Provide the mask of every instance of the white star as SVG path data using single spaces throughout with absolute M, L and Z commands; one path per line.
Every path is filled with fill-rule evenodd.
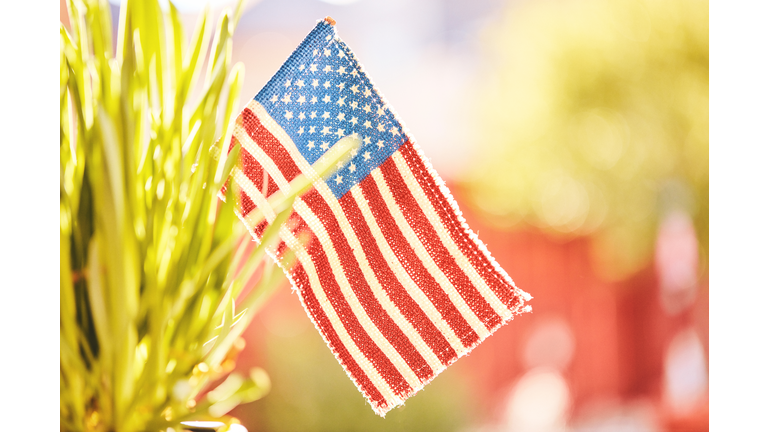
M 310 71 L 312 72 L 316 72 L 317 70 L 317 65 L 315 64 L 311 64 L 310 67 Z
M 316 96 L 312 96 L 311 103 L 313 104 L 317 103 L 317 98 Z
M 331 72 L 332 71 L 332 67 L 330 65 L 326 65 L 323 69 L 323 71 L 327 73 L 327 72 Z
M 282 100 L 282 102 L 286 103 L 290 103 L 291 101 L 290 96 L 290 92 L 289 94 L 285 94 Z
M 326 120 L 330 118 L 330 116 L 329 112 L 324 112 L 322 116 L 321 117 Z
M 364 160 L 366 160 L 366 161 L 370 159 L 371 158 L 370 153 L 371 152 L 365 152 L 363 155 Z
M 366 104 L 363 108 L 364 111 L 366 111 L 366 113 L 370 113 L 371 111 L 370 105 L 368 104 Z
M 358 122 L 358 118 L 356 117 L 352 117 L 351 121 L 350 119 L 349 121 L 354 125 L 356 125 Z
M 353 138 L 355 139 L 359 139 L 359 135 L 357 132 L 353 132 L 352 135 Z M 351 152 L 351 154 L 353 157 L 357 155 L 358 150 L 357 149 L 353 149 Z
M 273 95 L 273 96 L 270 100 L 275 103 L 278 101 L 278 97 L 277 95 Z
M 312 111 L 309 117 L 312 119 L 313 119 L 317 117 L 316 112 L 317 111 Z
M 285 84 L 286 89 L 288 86 L 289 88 L 291 84 L 291 80 L 287 80 Z
M 284 116 L 285 118 L 291 120 L 289 119 L 293 118 L 293 113 L 290 111 L 286 111 L 285 115 Z
M 329 142 L 327 142 L 323 141 L 320 147 L 323 151 L 328 150 L 329 146 Z
M 370 89 L 366 87 L 364 91 L 364 96 L 367 97 L 371 96 L 372 94 L 372 93 Z
M 343 177 L 337 174 L 336 178 L 335 179 L 335 180 L 337 184 L 341 184 L 343 180 Z
M 327 89 L 330 87 L 330 83 L 329 81 L 325 81 L 323 85 L 324 88 Z
M 336 164 L 337 169 L 341 169 L 343 167 L 344 163 L 340 161 Z
M 309 132 L 307 133 L 314 133 L 316 129 L 316 126 L 310 126 L 309 128 Z
M 354 85 L 349 89 L 355 94 L 359 92 L 358 85 Z
M 352 76 L 354 77 L 358 76 L 358 73 L 356 69 L 353 69 L 353 71 L 351 73 Z
M 339 90 L 343 90 L 345 85 L 345 84 L 346 83 L 342 82 L 337 85 L 337 88 L 338 86 Z
M 366 136 L 363 141 L 365 145 L 371 144 L 371 138 Z
M 299 116 L 298 117 L 300 120 L 304 120 L 306 117 L 304 112 L 300 112 Z
M 344 135 L 344 129 L 339 128 L 335 134 L 340 138 L 342 138 Z
M 354 101 L 350 103 L 350 107 L 354 110 L 354 109 L 358 108 L 358 102 L 356 101 Z
M 394 135 L 392 136 L 400 135 L 399 131 L 393 126 L 390 130 L 390 132 Z
M 304 133 L 304 129 L 302 125 L 298 130 L 297 132 L 300 136 L 301 135 Z
M 372 128 L 371 122 L 368 120 L 367 120 L 364 122 L 364 126 L 367 128 Z
M 337 70 L 336 72 L 341 73 L 339 74 L 343 74 L 346 73 L 345 68 L 346 67 L 340 66 Z
M 303 64 L 299 66 L 299 70 L 302 71 L 305 69 L 305 64 L 304 66 Z
M 340 97 L 337 102 L 337 103 L 339 106 L 343 106 L 345 105 L 345 101 L 346 97 Z
M 352 163 L 349 168 L 350 172 L 354 172 L 356 170 L 356 166 Z
M 384 144 L 382 140 L 379 140 L 377 143 L 377 145 L 380 149 L 384 147 Z
M 324 51 L 324 55 L 327 57 L 331 55 L 331 51 L 329 49 L 325 49 Z
M 314 141 L 308 141 L 308 145 L 306 146 L 310 149 L 313 149 L 315 146 Z
M 377 130 L 381 131 L 379 132 L 384 132 L 385 130 L 385 129 L 382 123 L 379 123 L 377 127 Z
M 345 114 L 344 112 L 340 112 L 337 117 L 337 120 L 341 121 L 345 119 Z
M 313 51 L 313 55 L 315 55 L 315 57 L 318 53 L 318 49 L 314 49 Z
M 298 80 L 295 85 L 299 87 L 300 88 L 301 88 L 305 85 L 303 80 Z M 300 69 L 301 71 L 301 68 Z
M 316 88 L 319 84 L 317 79 L 313 79 L 311 85 Z
M 297 101 L 300 105 L 306 102 L 305 96 L 304 95 L 300 95 Z
M 331 133 L 329 129 L 331 128 L 328 126 L 324 126 L 321 132 L 324 136 L 327 135 Z
M 344 58 L 345 56 L 342 50 L 339 50 L 338 55 L 339 58 Z
M 383 107 L 379 107 L 377 110 L 377 115 L 379 115 L 380 116 L 385 114 L 384 108 Z
M 329 95 L 325 95 L 323 99 L 322 98 L 323 102 L 327 103 L 331 101 L 331 100 Z

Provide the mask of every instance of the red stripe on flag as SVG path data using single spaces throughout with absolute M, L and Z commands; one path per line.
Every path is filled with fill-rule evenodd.
M 376 246 L 376 241 L 351 193 L 349 192 L 340 198 L 339 202 L 346 216 L 354 230 L 362 245 L 367 245 L 371 247 L 364 247 L 364 252 L 382 287 L 401 313 L 419 333 L 425 342 L 443 364 L 447 365 L 457 358 L 457 355 L 445 337 L 408 293 L 399 281 L 380 251 Z
M 366 279 L 354 254 L 333 212 L 320 194 L 316 189 L 311 189 L 302 198 L 322 223 L 328 233 L 353 291 L 373 323 L 402 357 L 408 365 L 421 380 L 425 380 L 432 376 L 434 372 L 400 328 L 378 301 Z
M 253 232 L 260 240 L 269 223 L 265 220 L 261 222 L 254 228 Z
M 239 204 L 239 210 L 242 215 L 246 215 L 256 208 L 256 206 L 253 202 L 245 192 L 242 188 L 239 192 L 240 197 Z
M 334 330 L 330 321 L 323 311 L 311 288 L 309 279 L 302 265 L 297 264 L 292 274 L 293 280 L 301 295 L 299 296 L 313 320 L 328 342 L 331 348 L 347 371 L 366 395 L 378 409 L 387 405 L 386 400 L 360 366 L 355 361 Z
M 262 166 L 258 162 L 246 149 L 241 147 L 240 157 L 242 164 L 242 169 L 245 174 L 265 197 L 268 197 L 280 189 L 272 178 L 268 176 Z M 267 178 L 267 190 L 264 194 L 263 185 L 265 174 Z
M 447 198 L 440 190 L 437 184 L 411 142 L 407 140 L 399 149 L 404 159 L 441 219 L 442 225 L 446 227 L 451 237 L 473 266 L 496 295 L 506 306 L 512 310 L 523 301 L 520 297 L 516 296 L 513 288 L 494 268 L 490 260 L 474 241 L 468 237 Z
M 227 153 L 229 154 L 234 147 L 237 142 L 238 142 L 235 136 L 233 135 L 232 134 L 229 147 Z
M 474 286 L 469 278 L 462 270 L 442 243 L 437 233 L 417 202 L 397 169 L 394 161 L 390 158 L 381 164 L 379 168 L 399 207 L 423 245 L 430 245 L 426 248 L 430 255 L 478 318 L 482 321 L 489 330 L 494 328 L 502 323 L 501 318 Z
M 278 259 L 282 259 L 285 253 L 288 249 L 288 248 L 287 244 L 283 241 L 281 240 L 278 244 L 277 249 L 276 247 L 275 255 Z
M 403 397 L 412 391 L 411 387 L 386 355 L 371 338 L 369 334 L 356 318 L 334 276 L 332 268 L 319 241 L 314 241 L 305 248 L 316 268 L 318 277 L 325 293 L 345 328 L 354 342 L 365 357 L 369 359 L 396 395 Z
M 434 305 L 457 336 L 466 347 L 470 347 L 480 340 L 478 336 L 463 317 L 460 312 L 430 273 L 424 266 L 403 234 L 397 227 L 395 220 L 389 212 L 374 179 L 369 175 L 359 183 L 364 196 L 369 203 L 372 212 L 387 241 L 412 279 L 421 283 L 418 287 Z
M 277 138 L 272 135 L 263 125 L 256 115 L 249 108 L 245 108 L 241 113 L 245 130 L 252 139 L 265 153 L 274 162 L 285 178 L 289 182 L 301 173 L 290 155 Z

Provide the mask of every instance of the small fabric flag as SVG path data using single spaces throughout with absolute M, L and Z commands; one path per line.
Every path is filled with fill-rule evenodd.
M 292 213 L 279 229 L 280 243 L 270 251 L 277 262 L 289 249 L 296 257 L 294 266 L 284 269 L 308 314 L 343 368 L 380 416 L 400 404 L 516 315 L 531 309 L 523 303 L 531 297 L 517 287 L 467 225 L 446 187 L 345 43 L 338 38 L 332 19 L 321 20 L 271 79 L 236 119 L 230 150 L 239 142 L 241 159 L 231 175 L 239 196 L 237 214 L 258 242 L 278 212 L 273 204 L 296 194 L 303 178 L 310 187 L 293 201 Z M 344 140 L 359 143 L 348 151 L 346 158 L 334 159 Z M 332 172 L 319 169 L 333 159 Z

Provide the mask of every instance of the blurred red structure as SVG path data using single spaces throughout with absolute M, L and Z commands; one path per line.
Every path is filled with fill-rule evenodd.
M 469 225 L 475 229 L 499 263 L 513 278 L 516 284 L 533 295 L 533 313 L 519 317 L 486 341 L 468 358 L 457 363 L 464 373 L 473 377 L 478 397 L 485 401 L 481 405 L 498 410 L 496 401 L 504 398 L 504 393 L 526 369 L 524 356 L 527 340 L 538 323 L 556 317 L 565 321 L 572 331 L 574 346 L 572 360 L 563 372 L 569 385 L 572 399 L 572 419 L 589 411 L 591 407 L 612 400 L 620 404 L 641 400 L 648 402 L 660 430 L 708 431 L 708 400 L 706 396 L 685 413 L 679 414 L 665 405 L 664 398 L 665 353 L 671 341 L 678 332 L 692 327 L 704 346 L 704 353 L 708 358 L 708 275 L 700 276 L 697 289 L 698 295 L 693 305 L 671 317 L 662 307 L 657 279 L 652 263 L 629 279 L 613 283 L 600 280 L 590 265 L 589 238 L 582 237 L 566 241 L 559 241 L 533 229 L 508 232 L 492 228 L 479 215 L 460 203 Z M 459 188 L 453 187 L 457 200 L 461 201 Z

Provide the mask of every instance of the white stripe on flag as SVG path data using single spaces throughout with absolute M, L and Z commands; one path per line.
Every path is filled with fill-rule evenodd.
M 386 400 L 389 406 L 397 405 L 403 402 L 401 398 L 397 397 L 378 371 L 363 353 L 359 349 L 346 330 L 332 305 L 327 298 L 321 286 L 314 263 L 308 253 L 297 239 L 284 225 L 280 230 L 280 237 L 295 253 L 310 280 L 310 286 L 324 313 L 331 323 L 334 330 L 352 357 Z
M 350 190 L 367 224 L 370 229 L 379 249 L 398 280 L 410 296 L 424 312 L 430 320 L 443 335 L 457 354 L 464 351 L 465 347 L 447 322 L 429 299 L 410 276 L 392 250 L 379 226 L 359 185 L 355 185 Z
M 375 168 L 371 174 L 384 200 L 389 211 L 395 220 L 400 230 L 407 239 L 417 255 L 429 272 L 443 289 L 452 302 L 472 328 L 482 340 L 490 334 L 485 326 L 468 305 L 433 259 L 405 218 L 400 207 L 397 203 L 379 168 Z
M 514 315 L 498 298 L 468 259 L 460 250 L 441 223 L 441 219 L 405 161 L 401 153 L 397 150 L 392 157 L 396 166 L 411 193 L 438 235 L 441 241 L 461 269 L 469 278 L 478 291 L 498 315 L 505 320 Z
M 421 382 L 402 357 L 371 320 L 351 287 L 330 237 L 322 223 L 302 199 L 297 198 L 294 204 L 294 208 L 315 234 L 329 260 L 335 278 L 344 296 L 358 321 L 374 342 L 397 369 L 412 388 L 421 388 Z

